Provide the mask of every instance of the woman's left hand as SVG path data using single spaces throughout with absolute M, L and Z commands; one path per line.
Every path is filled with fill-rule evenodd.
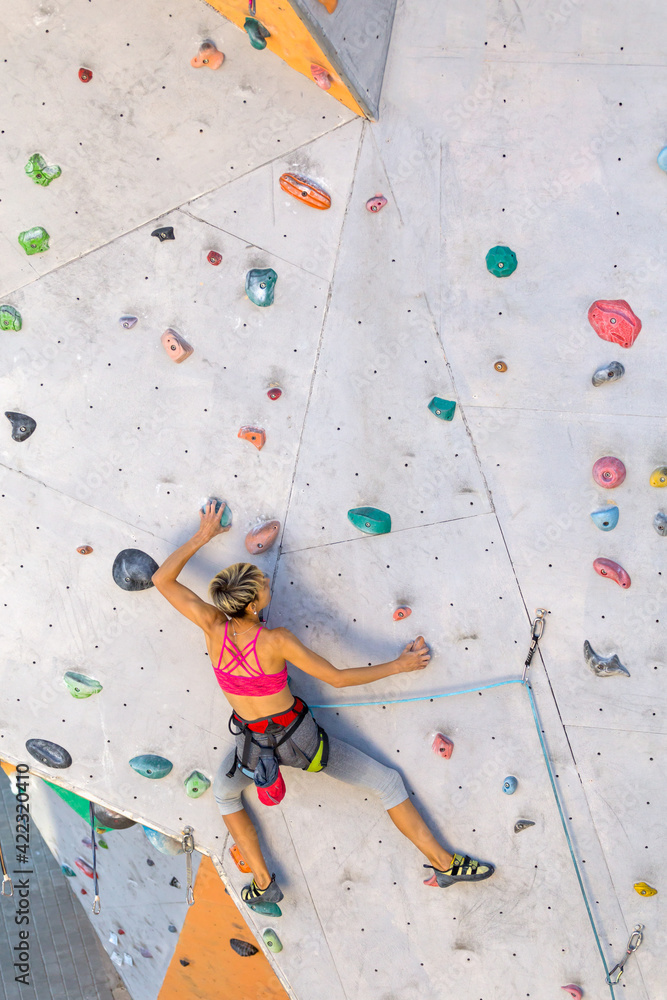
M 215 507 L 215 503 L 208 501 L 203 510 L 200 510 L 200 526 L 197 534 L 206 542 L 217 535 L 224 533 L 230 530 L 231 524 L 225 527 L 221 527 L 220 520 L 226 505 L 221 506 L 216 512 Z

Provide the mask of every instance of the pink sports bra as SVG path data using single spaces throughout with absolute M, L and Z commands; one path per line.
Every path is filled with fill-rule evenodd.
M 284 688 L 288 677 L 287 666 L 281 671 L 275 674 L 266 674 L 262 669 L 257 655 L 256 646 L 259 630 L 252 641 L 242 650 L 238 649 L 228 637 L 228 622 L 227 622 L 218 666 L 213 668 L 221 688 L 227 693 L 242 696 L 264 696 L 278 693 Z M 221 667 L 223 655 L 226 649 L 233 654 L 227 669 Z M 249 649 L 253 651 L 256 667 L 249 661 L 246 654 Z M 244 667 L 248 674 L 239 674 L 231 671 L 238 666 Z

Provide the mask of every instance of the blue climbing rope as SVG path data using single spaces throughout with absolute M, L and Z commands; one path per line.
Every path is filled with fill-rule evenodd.
M 585 888 L 576 858 L 546 746 L 542 732 L 532 687 L 527 680 L 527 668 L 523 677 L 449 692 L 414 697 L 350 703 L 310 705 L 311 709 L 336 709 L 410 703 L 424 701 L 433 701 L 437 699 L 478 692 L 515 684 L 521 685 L 527 690 L 538 736 L 551 785 L 577 879 L 605 972 L 607 978 L 609 971 Z M 537 644 L 533 630 L 533 641 L 526 666 L 528 667 Z M 615 1000 L 613 985 L 608 983 L 612 1000 Z

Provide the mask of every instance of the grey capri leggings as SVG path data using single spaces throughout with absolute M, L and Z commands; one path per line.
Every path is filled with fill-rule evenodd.
M 315 774 L 325 774 L 351 785 L 360 786 L 376 792 L 386 810 L 393 808 L 408 797 L 402 778 L 396 770 L 386 766 L 355 747 L 330 735 L 328 764 L 322 772 L 303 772 Z M 241 796 L 243 791 L 255 783 L 238 768 L 231 779 L 226 776 L 233 763 L 235 750 L 231 750 L 220 765 L 213 786 L 215 800 L 223 816 L 240 811 L 243 807 Z M 310 760 L 315 753 L 319 742 L 317 725 L 311 715 L 307 714 L 292 737 L 293 741 Z M 288 742 L 275 750 L 275 755 L 281 765 L 301 768 L 303 762 L 290 752 Z M 240 754 L 243 744 L 243 735 L 237 736 L 237 746 Z M 252 756 L 248 768 L 254 768 L 256 761 Z M 259 757 L 259 749 L 253 745 L 254 757 Z M 255 738 L 261 741 L 263 736 L 255 733 Z

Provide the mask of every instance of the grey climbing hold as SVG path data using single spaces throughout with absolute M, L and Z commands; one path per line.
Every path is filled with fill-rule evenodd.
M 514 827 L 514 832 L 517 833 L 521 832 L 526 829 L 535 825 L 534 821 L 526 820 L 522 819 L 517 821 Z
M 156 237 L 162 242 L 175 239 L 174 231 L 173 227 L 161 227 L 151 232 L 151 237 Z
M 230 944 L 233 950 L 242 957 L 249 957 L 255 955 L 258 951 L 257 947 L 248 942 L 241 940 L 242 939 L 230 938 Z
M 667 516 L 662 512 L 660 511 L 655 514 L 653 521 L 653 525 L 657 533 L 662 536 L 667 536 Z
M 509 795 L 514 794 L 518 786 L 518 782 L 516 777 L 510 775 L 504 779 L 503 786 L 503 791 Z
M 138 549 L 129 548 L 119 552 L 114 561 L 112 572 L 114 580 L 118 586 L 127 591 L 140 591 L 154 587 L 151 578 L 158 568 L 158 565 L 152 557 Z
M 261 307 L 267 307 L 273 304 L 274 298 L 274 291 L 278 276 L 276 272 L 272 268 L 260 269 L 255 268 L 248 271 L 246 276 L 245 287 L 246 293 L 251 302 Z
M 140 955 L 141 953 L 142 957 L 149 958 L 153 958 L 152 954 L 146 947 L 142 947 L 140 950 Z
M 129 761 L 130 766 L 139 774 L 149 779 L 156 780 L 163 778 L 171 772 L 173 765 L 169 760 L 159 755 L 149 753 L 136 756 Z
M 592 383 L 595 387 L 612 382 L 618 381 L 625 375 L 625 368 L 620 362 L 614 361 L 607 365 L 597 369 L 592 376 Z
M 170 856 L 174 856 L 183 853 L 183 848 L 180 840 L 168 836 L 147 826 L 143 826 L 144 833 L 151 844 L 161 853 Z
M 93 803 L 93 807 L 94 815 L 101 826 L 113 829 L 125 829 L 135 825 L 135 821 L 121 814 L 107 808 L 97 803 Z
M 29 753 L 39 762 L 49 767 L 62 769 L 70 767 L 72 763 L 72 758 L 68 751 L 61 746 L 53 742 L 38 738 L 33 738 L 26 741 L 25 746 Z
M 63 676 L 64 683 L 74 698 L 81 699 L 87 698 L 97 693 L 101 692 L 103 688 L 100 682 L 80 673 L 68 671 Z
M 631 676 L 629 671 L 622 665 L 617 654 L 605 658 L 598 655 L 593 649 L 589 641 L 587 639 L 584 643 L 584 656 L 588 667 L 596 676 L 603 677 L 615 675 Z
M 172 933 L 178 933 L 177 928 L 175 925 L 171 924 L 169 925 L 168 926 L 168 931 Z
M 35 420 L 31 417 L 22 413 L 11 411 L 5 411 L 5 415 L 11 423 L 12 427 L 11 437 L 18 442 L 22 442 L 29 438 L 35 430 L 37 425 Z
M 155 866 L 155 862 L 153 859 L 147 858 L 146 861 L 147 865 L 153 867 L 151 866 Z
M 173 876 L 169 883 L 169 884 L 172 887 L 181 889 L 181 885 L 177 878 L 178 877 Z
M 138 321 L 138 317 L 125 315 L 120 317 L 119 321 L 124 329 L 131 329 Z

